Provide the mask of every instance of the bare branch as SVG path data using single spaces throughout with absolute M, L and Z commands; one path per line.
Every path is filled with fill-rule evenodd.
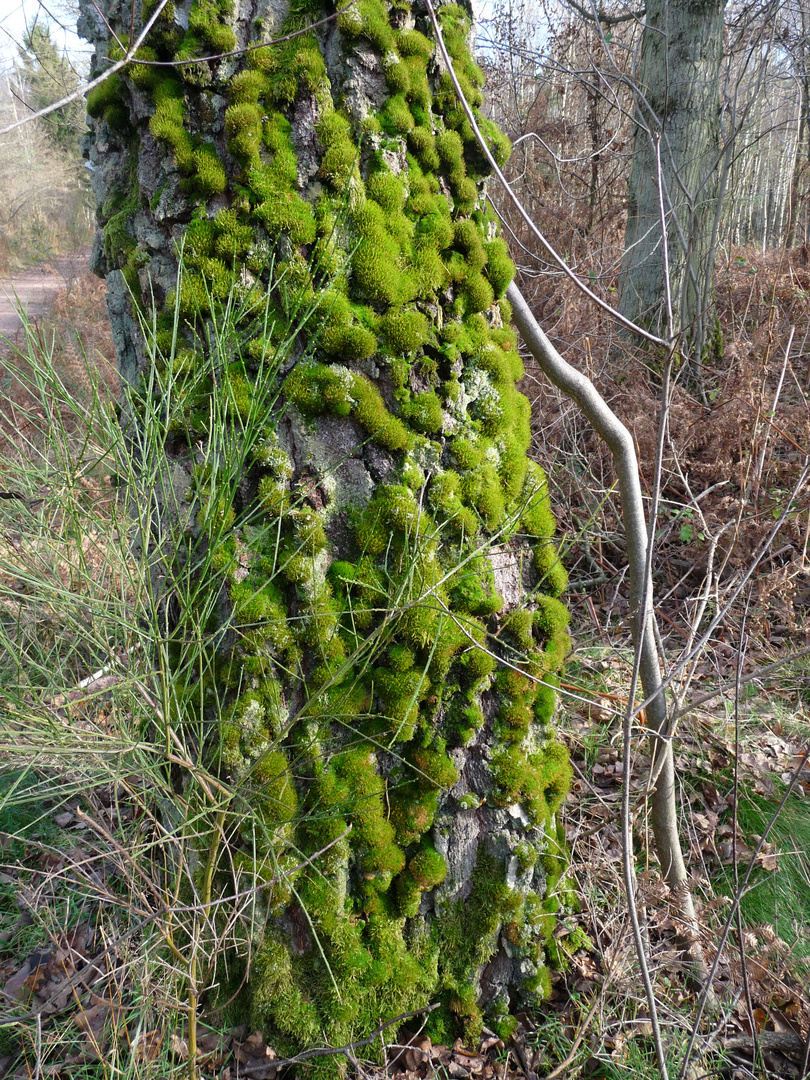
M 90 82 L 84 87 L 80 87 L 65 97 L 5 127 L 0 129 L 0 135 L 6 134 L 31 121 L 46 116 L 67 104 L 84 96 L 90 91 L 105 81 L 128 64 L 132 59 L 136 51 L 143 43 L 169 0 L 161 0 L 139 36 L 123 58 L 115 63 L 105 72 Z
M 645 7 L 618 15 L 608 15 L 602 11 L 598 10 L 589 11 L 575 0 L 565 0 L 565 4 L 590 21 L 609 26 L 635 20 L 639 21 L 644 18 L 646 11 Z
M 78 98 L 86 96 L 89 92 L 135 60 L 135 55 L 169 0 L 160 0 L 159 4 L 133 45 L 128 48 L 124 57 L 112 64 L 110 68 L 95 79 L 59 100 L 5 127 L 0 129 L 1 136 L 27 123 L 46 116 Z M 215 61 L 234 56 L 241 55 L 254 50 L 285 42 L 304 35 L 314 29 L 332 21 L 354 4 L 356 0 L 350 2 L 330 15 L 303 28 L 267 42 L 256 44 L 240 49 L 210 56 L 179 61 L 152 61 L 137 59 L 137 63 L 143 65 L 176 67 Z
M 627 329 L 651 342 L 669 350 L 670 343 L 637 325 L 599 297 L 574 273 L 541 232 L 512 188 L 496 161 L 478 126 L 476 119 L 459 83 L 452 61 L 446 48 L 435 11 L 430 0 L 426 0 L 428 10 L 435 32 L 438 46 L 454 85 L 455 90 L 472 130 L 487 161 L 521 216 L 554 261 L 568 278 L 586 295 L 602 309 Z

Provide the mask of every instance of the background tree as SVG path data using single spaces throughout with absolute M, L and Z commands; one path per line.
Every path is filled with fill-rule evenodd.
M 514 1010 L 549 993 L 555 916 L 568 902 L 556 812 L 571 780 L 567 753 L 553 736 L 554 676 L 568 648 L 567 613 L 557 598 L 565 587 L 544 475 L 529 458 L 529 403 L 514 387 L 522 372 L 504 293 L 515 271 L 481 194 L 486 166 L 440 62 L 421 3 L 362 0 L 310 31 L 272 45 L 262 42 L 303 29 L 327 13 L 314 2 L 279 8 L 194 0 L 186 17 L 167 5 L 136 65 L 93 90 L 86 105 L 95 125 L 90 154 L 100 219 L 95 265 L 105 277 L 122 375 L 147 391 L 168 370 L 175 381 L 165 509 L 188 521 L 186 551 L 154 552 L 171 643 L 204 627 L 209 660 L 183 682 L 165 714 L 174 731 L 203 742 L 211 768 L 249 793 L 250 821 L 233 806 L 207 860 L 208 898 L 233 891 L 234 880 L 268 881 L 265 922 L 241 996 L 246 1011 L 283 1052 L 327 1039 L 341 1045 L 408 1008 L 441 1001 L 431 1020 L 436 1036 L 480 1029 L 483 1012 L 506 1033 Z M 450 3 L 439 14 L 468 99 L 479 109 L 483 76 L 469 52 L 469 11 Z M 94 74 L 119 53 L 106 25 L 125 39 L 131 17 L 112 3 L 85 6 L 81 30 L 95 45 Z M 172 575 L 181 563 L 217 571 L 217 607 L 202 612 L 172 606 Z M 496 126 L 480 119 L 500 161 L 510 150 Z M 217 637 L 225 608 L 237 629 Z M 236 993 L 244 972 L 220 973 Z M 136 24 L 156 8 L 135 4 Z
M 21 95 L 29 108 L 36 111 L 69 95 L 82 82 L 82 76 L 74 67 L 66 54 L 60 54 L 47 22 L 38 19 L 25 34 L 16 69 L 16 76 Z M 79 140 L 86 131 L 84 102 L 77 98 L 41 121 L 54 145 L 63 151 L 72 159 L 81 159 Z
M 633 152 L 628 185 L 629 205 L 621 283 L 621 310 L 624 315 L 663 336 L 683 333 L 691 357 L 699 364 L 711 319 L 715 224 L 718 206 L 721 141 L 719 89 L 722 65 L 724 3 L 714 0 L 699 4 L 668 0 L 647 0 L 639 67 L 633 83 L 635 106 Z
M 0 175 L 5 196 L 0 204 L 0 265 L 26 262 L 75 247 L 89 240 L 92 223 L 91 195 L 87 172 L 82 161 L 79 139 L 86 131 L 84 103 L 79 98 L 59 111 L 0 136 Z M 39 20 L 30 28 L 13 71 L 0 79 L 0 128 L 78 89 L 83 80 L 66 57 L 59 54 L 47 23 Z

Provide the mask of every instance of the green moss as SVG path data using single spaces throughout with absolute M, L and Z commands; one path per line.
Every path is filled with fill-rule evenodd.
M 193 257 L 202 257 L 212 255 L 214 242 L 216 234 L 213 223 L 207 219 L 197 219 L 191 221 L 186 230 L 184 238 L 184 244 L 186 252 Z
M 224 167 L 212 145 L 206 144 L 194 151 L 192 156 L 195 171 L 193 180 L 195 189 L 204 197 L 220 194 L 227 188 L 227 180 Z
M 507 887 L 505 867 L 480 846 L 478 850 L 477 860 L 472 879 L 472 890 L 469 896 L 455 901 L 443 909 L 436 924 L 435 932 L 439 948 L 438 985 L 449 1012 L 460 1020 L 469 1039 L 479 1034 L 483 1018 L 477 1000 L 475 985 L 479 969 L 496 953 L 499 932 L 503 923 L 519 910 L 522 901 L 519 893 Z M 452 1034 L 453 1027 L 431 1029 L 437 1038 Z M 446 1014 L 438 1018 L 440 1025 L 447 1022 Z
M 260 97 L 267 93 L 270 88 L 270 83 L 266 76 L 260 71 L 252 69 L 244 69 L 233 76 L 229 84 L 229 96 L 232 104 L 241 103 L 257 104 Z
M 298 797 L 288 762 L 284 754 L 278 750 L 272 750 L 262 755 L 253 767 L 252 776 L 255 783 L 259 785 L 259 795 L 266 824 L 270 822 L 286 823 L 294 819 L 298 808 Z
M 379 445 L 393 451 L 406 450 L 411 446 L 413 437 L 401 420 L 390 414 L 386 407 L 379 390 L 365 376 L 353 376 L 352 393 L 357 402 L 353 415 Z
M 120 193 L 115 195 L 101 208 L 101 217 L 105 222 L 103 229 L 104 253 L 111 262 L 120 267 L 135 250 L 136 242 L 131 230 L 131 221 L 140 208 L 140 199 L 136 185 L 133 189 L 129 194 Z M 130 281 L 130 288 L 139 294 L 140 284 L 135 274 L 135 280 Z
M 430 747 L 416 747 L 411 749 L 408 756 L 411 763 L 417 771 L 417 783 L 421 786 L 431 787 L 435 786 L 441 789 L 446 789 L 453 786 L 458 781 L 458 772 L 452 760 L 448 755 L 443 741 L 438 737 Z
M 549 725 L 552 721 L 556 705 L 556 695 L 552 681 L 556 677 L 548 675 L 545 682 L 538 685 L 533 705 L 535 722 L 543 726 Z
M 441 431 L 443 420 L 443 414 L 440 400 L 434 390 L 422 393 L 416 394 L 403 406 L 403 415 L 410 425 L 418 431 L 425 433 L 435 433 Z
M 395 828 L 398 841 L 401 846 L 409 846 L 426 834 L 433 824 L 438 808 L 438 791 L 434 788 L 427 790 L 413 783 L 401 784 L 391 794 L 391 820 Z
M 286 233 L 295 245 L 311 244 L 315 239 L 317 230 L 312 207 L 293 191 L 273 195 L 255 209 L 255 215 L 264 225 L 270 233 L 277 236 L 282 233 Z
M 445 880 L 447 873 L 447 866 L 444 859 L 431 844 L 424 844 L 420 850 L 410 861 L 408 865 L 409 872 L 420 889 L 425 890 L 432 888 L 440 884 Z
M 385 214 L 381 206 L 372 199 L 368 199 L 352 215 L 360 240 L 352 258 L 352 268 L 356 284 L 370 299 L 390 304 L 405 303 L 414 295 L 413 285 L 402 271 L 401 249 L 399 243 L 391 236 Z
M 384 132 L 393 135 L 405 135 L 413 129 L 415 125 L 413 114 L 405 98 L 401 93 L 388 98 L 379 115 L 380 123 Z
M 401 56 L 405 57 L 418 56 L 425 62 L 429 61 L 433 56 L 434 46 L 430 40 L 418 31 L 412 30 L 400 33 L 396 39 L 396 46 Z
M 259 1025 L 270 1019 L 278 1031 L 301 1040 L 302 1044 L 315 1045 L 321 1034 L 322 1023 L 319 1011 L 310 997 L 301 990 L 293 968 L 291 956 L 284 942 L 273 931 L 268 931 L 265 935 L 260 948 L 254 957 L 254 977 L 252 981 L 252 1008 L 254 1023 Z
M 515 267 L 509 256 L 505 241 L 501 238 L 497 238 L 486 243 L 485 247 L 487 263 L 487 275 L 494 292 L 495 299 L 500 299 L 515 276 Z
M 315 416 L 328 410 L 339 416 L 347 416 L 351 412 L 353 403 L 352 393 L 354 388 L 355 378 L 344 368 L 315 363 L 298 364 L 285 381 L 284 388 L 287 399 L 307 415 Z
M 563 744 L 556 742 L 549 742 L 542 752 L 528 756 L 528 771 L 524 780 L 524 790 L 528 800 L 529 811 L 537 821 L 548 821 L 558 810 L 570 789 L 573 772 L 567 749 Z
M 479 512 L 489 530 L 493 531 L 499 527 L 503 521 L 506 514 L 506 507 L 500 482 L 495 469 L 491 464 L 484 464 L 476 475 L 469 477 L 470 484 L 466 485 L 469 498 L 472 504 Z
M 389 90 L 394 94 L 407 95 L 411 88 L 411 81 L 408 67 L 403 63 L 399 61 L 394 61 L 386 65 L 386 82 Z
M 429 128 L 420 125 L 415 127 L 408 132 L 408 145 L 415 154 L 423 168 L 434 171 L 441 164 L 436 149 L 436 141 Z
M 559 557 L 558 550 L 553 543 L 546 541 L 538 544 L 534 551 L 534 566 L 541 576 L 540 589 L 554 597 L 558 597 L 564 593 L 568 586 L 568 574 Z
M 351 126 L 346 118 L 334 111 L 325 115 L 315 127 L 325 148 L 320 167 L 320 175 L 332 185 L 336 190 L 341 191 L 347 186 L 352 175 L 356 173 L 356 167 L 358 160 L 358 151 L 352 137 Z
M 405 856 L 396 842 L 394 828 L 389 819 L 383 799 L 383 783 L 374 768 L 371 754 L 367 748 L 359 748 L 340 755 L 334 760 L 335 772 L 347 782 L 350 791 L 349 812 L 348 816 L 352 822 L 359 842 L 360 865 L 364 873 L 371 876 L 382 875 L 380 882 L 386 886 L 390 883 L 390 876 L 400 872 L 405 864 Z
M 248 63 L 251 68 L 261 71 L 267 78 L 268 96 L 278 104 L 291 104 L 297 96 L 302 85 L 312 92 L 316 91 L 326 80 L 326 67 L 314 34 L 306 34 L 291 40 L 255 50 L 248 54 Z M 292 12 L 284 24 L 288 32 L 304 28 L 297 22 Z
M 227 0 L 194 0 L 189 15 L 188 31 L 194 34 L 214 53 L 232 52 L 236 47 L 236 39 L 232 29 L 222 21 L 233 13 L 233 5 Z
M 372 174 L 367 183 L 367 192 L 382 208 L 387 213 L 395 213 L 401 211 L 406 201 L 406 192 L 401 180 L 390 171 L 379 171 Z
M 160 79 L 159 68 L 155 67 L 150 64 L 134 62 L 128 68 L 126 74 L 136 87 L 143 91 L 153 91 Z M 156 50 L 148 46 L 141 46 L 135 53 L 136 60 L 149 61 L 155 61 L 159 59 Z
M 509 159 L 512 149 L 510 141 L 497 125 L 485 117 L 478 117 L 477 121 L 480 129 L 498 166 L 502 169 Z
M 415 352 L 429 339 L 429 327 L 426 317 L 419 311 L 393 311 L 385 315 L 380 324 L 380 329 L 383 340 L 389 351 L 394 354 L 401 354 Z
M 259 105 L 246 101 L 229 105 L 225 112 L 225 129 L 228 136 L 228 147 L 243 164 L 258 163 L 258 153 L 262 137 L 262 114 Z
M 465 262 L 470 272 L 474 273 L 483 269 L 487 262 L 487 256 L 485 252 L 480 232 L 476 222 L 471 219 L 456 221 L 454 232 L 454 244 L 465 256 Z
M 377 338 L 369 329 L 352 323 L 352 315 L 347 303 L 346 310 L 331 311 L 320 342 L 324 350 L 334 356 L 349 360 L 361 360 L 377 352 Z
M 533 625 L 537 633 L 543 638 L 550 638 L 557 634 L 566 630 L 570 622 L 570 612 L 559 600 L 552 597 L 539 595 L 537 599 L 538 608 L 533 615 Z
M 86 108 L 89 115 L 95 119 L 103 119 L 110 127 L 119 128 L 126 126 L 126 113 L 123 107 L 122 99 L 123 87 L 118 73 L 114 73 L 93 89 L 86 95 Z
M 525 532 L 532 536 L 549 538 L 553 536 L 556 527 L 550 507 L 550 503 L 546 478 L 541 468 L 531 461 L 528 466 L 526 480 L 522 497 L 525 508 L 522 516 L 521 525 Z
M 185 113 L 182 84 L 176 79 L 162 79 L 154 89 L 155 111 L 149 122 L 150 131 L 155 138 L 166 143 L 172 152 L 179 171 L 189 174 L 194 170 L 194 148 L 191 138 L 185 129 Z
M 518 648 L 528 652 L 533 646 L 534 642 L 532 634 L 534 622 L 534 612 L 524 609 L 520 609 L 507 616 L 502 625 L 503 631 L 514 640 Z
M 480 273 L 473 272 L 468 274 L 462 288 L 462 295 L 464 299 L 466 313 L 474 313 L 484 311 L 490 308 L 494 300 L 493 288 L 489 281 Z
M 364 553 L 373 557 L 379 555 L 388 548 L 392 538 L 391 529 L 406 533 L 418 530 L 419 526 L 417 501 L 411 489 L 403 485 L 388 484 L 380 486 L 364 510 L 354 516 L 354 530 L 359 546 Z
M 347 37 L 363 37 L 372 42 L 383 56 L 394 49 L 394 34 L 389 22 L 387 8 L 380 0 L 360 0 L 353 13 L 347 12 L 340 17 L 338 24 Z
M 459 170 L 464 168 L 463 159 L 463 143 L 458 133 L 452 130 L 441 131 L 436 140 L 436 147 L 443 166 L 450 176 L 455 175 Z

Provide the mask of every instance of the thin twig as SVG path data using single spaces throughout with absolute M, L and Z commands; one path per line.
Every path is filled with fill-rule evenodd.
M 737 849 L 738 813 L 740 788 L 739 783 L 739 745 L 740 723 L 739 707 L 740 703 L 740 674 L 744 661 L 748 640 L 745 632 L 747 605 L 743 615 L 737 658 L 734 705 L 734 763 L 732 823 L 732 860 L 735 896 L 739 890 L 739 862 Z M 757 1042 L 756 1025 L 753 1012 L 753 1005 L 747 967 L 743 929 L 741 906 L 736 906 L 736 925 L 744 992 L 749 1023 L 757 1056 L 759 1051 Z

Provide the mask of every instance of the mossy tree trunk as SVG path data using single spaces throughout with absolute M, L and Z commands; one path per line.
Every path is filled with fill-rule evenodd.
M 194 685 L 208 766 L 249 796 L 244 828 L 211 845 L 207 879 L 221 895 L 257 875 L 276 878 L 262 894 L 264 932 L 257 935 L 241 1006 L 283 1054 L 328 1039 L 341 1046 L 407 1009 L 442 1002 L 431 1018 L 434 1035 L 474 1034 L 483 1017 L 507 1030 L 510 1014 L 548 994 L 555 918 L 567 900 L 556 814 L 571 779 L 567 753 L 553 735 L 554 677 L 568 649 L 567 611 L 557 598 L 565 587 L 544 474 L 529 458 L 529 404 L 514 386 L 523 373 L 504 293 L 515 270 L 483 198 L 484 164 L 434 47 L 425 10 L 404 0 L 362 0 L 314 32 L 232 58 L 164 67 L 139 63 L 90 94 L 88 150 L 99 207 L 96 267 L 106 278 L 121 371 L 133 387 L 172 374 L 174 420 L 167 446 L 173 489 L 187 500 L 186 543 L 222 584 L 204 627 L 219 644 L 213 672 Z M 189 0 L 165 7 L 141 60 L 184 61 L 267 41 L 330 14 L 314 0 Z M 470 101 L 479 106 L 483 79 L 469 52 L 469 11 L 445 4 L 441 21 Z M 215 417 L 244 435 L 244 466 L 236 487 L 219 486 L 211 455 Z M 117 50 L 93 4 L 85 3 L 81 26 L 96 47 L 95 71 Z M 130 31 L 130 6 L 103 0 L 104 17 L 122 40 Z M 240 303 L 224 344 L 211 330 L 235 294 Z M 504 137 L 483 118 L 479 121 L 501 160 L 509 153 Z M 140 332 L 136 307 L 155 331 L 151 349 Z M 136 23 L 148 18 L 147 0 L 135 0 Z M 179 246 L 184 246 L 184 275 L 177 278 Z
M 629 206 L 621 280 L 621 310 L 624 315 L 660 335 L 683 334 L 684 353 L 699 366 L 715 327 L 713 268 L 722 158 L 719 87 L 723 45 L 723 4 L 716 0 L 647 0 L 636 99 L 636 122 L 628 196 Z M 674 325 L 667 326 L 667 257 Z M 666 223 L 663 243 L 661 201 Z

